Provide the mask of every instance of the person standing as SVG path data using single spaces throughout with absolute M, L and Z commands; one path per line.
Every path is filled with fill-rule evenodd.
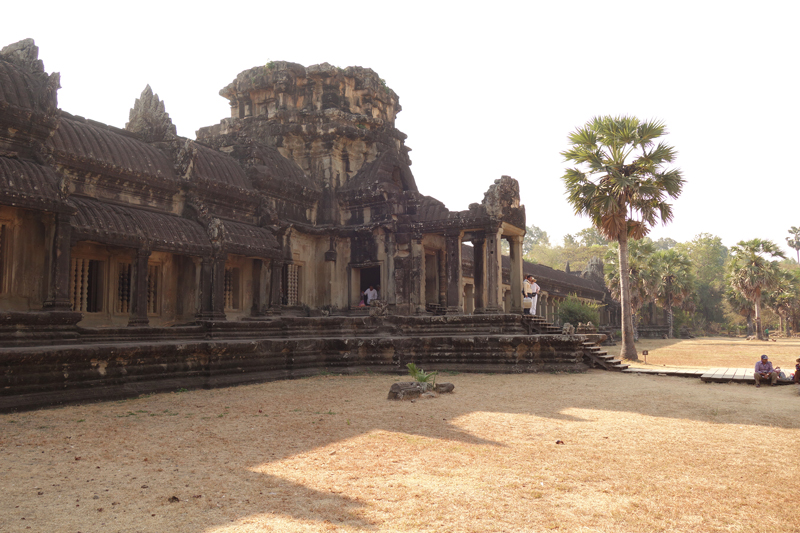
M 371 301 L 378 299 L 378 293 L 371 284 L 368 289 L 364 292 L 365 299 L 366 301 L 365 302 L 367 306 L 371 305 Z
M 530 292 L 531 302 L 530 315 L 536 315 L 537 303 L 538 299 L 538 295 L 540 291 L 540 286 L 536 283 L 536 279 L 531 275 L 527 277 L 530 287 Z
M 529 280 L 530 276 L 526 276 L 523 281 L 523 297 L 527 299 L 532 299 L 532 293 L 531 284 Z M 531 308 L 523 306 L 523 314 L 531 314 Z
M 754 376 L 756 387 L 760 387 L 760 383 L 762 379 L 770 379 L 770 384 L 775 387 L 778 377 L 778 373 L 773 368 L 772 364 L 768 359 L 768 357 L 765 353 L 755 365 Z

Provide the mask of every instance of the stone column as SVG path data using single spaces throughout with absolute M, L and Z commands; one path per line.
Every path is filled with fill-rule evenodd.
M 463 314 L 463 304 L 461 300 L 462 280 L 461 243 L 462 232 L 459 230 L 452 230 L 445 233 L 446 243 L 446 255 L 447 285 L 446 292 L 447 314 Z
M 502 272 L 501 249 L 500 245 L 501 237 L 500 224 L 487 227 L 485 234 L 485 264 L 484 268 L 485 272 L 486 288 L 485 313 L 500 313 L 504 312 L 502 306 Z
M 199 320 L 211 320 L 213 316 L 212 281 L 213 275 L 213 257 L 206 256 L 202 258 L 200 273 L 200 280 L 199 284 L 200 300 L 200 308 L 196 318 Z
M 473 251 L 474 306 L 474 314 L 482 314 L 487 312 L 487 294 L 486 271 L 486 238 L 483 232 L 477 232 L 472 239 Z
M 413 234 L 410 244 L 411 256 L 411 270 L 410 274 L 411 282 L 411 296 L 409 304 L 414 313 L 418 315 L 426 312 L 425 303 L 425 293 L 426 289 L 425 284 L 426 279 L 425 270 L 425 257 L 421 234 Z
M 130 315 L 128 323 L 128 327 L 141 327 L 150 325 L 147 315 L 148 283 L 148 262 L 150 255 L 150 251 L 145 249 L 138 249 L 135 263 L 133 267 L 132 294 L 130 308 Z
M 251 316 L 262 316 L 264 313 L 264 307 L 261 292 L 262 292 L 261 281 L 263 263 L 261 259 L 253 259 L 252 276 L 252 284 L 253 298 L 251 310 Z
M 281 290 L 283 265 L 283 261 L 276 259 L 272 259 L 271 263 L 270 280 L 269 305 L 267 312 L 269 314 L 280 314 L 282 309 Z
M 55 228 L 51 251 L 51 270 L 49 279 L 48 296 L 43 305 L 43 309 L 54 310 L 71 310 L 71 303 L 69 293 L 69 281 L 71 262 L 71 236 L 70 213 L 56 213 Z
M 227 253 L 223 253 L 214 258 L 212 266 L 212 319 L 217 321 L 226 320 L 224 308 L 224 291 L 225 265 L 227 257 Z
M 510 312 L 514 314 L 522 314 L 522 289 L 523 267 L 522 249 L 523 241 L 523 236 L 517 235 L 513 235 L 508 237 L 510 248 L 510 260 L 511 264 L 510 273 L 511 301 L 511 305 Z
M 437 259 L 439 283 L 439 305 L 443 307 L 447 307 L 447 280 L 446 259 L 446 255 L 445 251 L 439 250 L 437 253 Z

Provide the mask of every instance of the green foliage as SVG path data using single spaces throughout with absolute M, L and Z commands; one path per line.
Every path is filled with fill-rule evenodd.
M 756 334 L 760 340 L 763 334 L 761 319 L 761 311 L 762 293 L 773 288 L 779 283 L 780 275 L 779 262 L 770 258 L 785 258 L 784 254 L 776 244 L 770 240 L 754 239 L 749 241 L 741 241 L 731 248 L 731 260 L 728 267 L 728 281 L 733 290 L 749 301 L 753 303 Z
M 674 239 L 668 238 L 663 238 L 663 237 L 653 242 L 655 250 L 668 250 L 674 247 L 678 244 Z
M 584 302 L 571 294 L 568 298 L 559 304 L 557 314 L 558 318 L 564 323 L 568 322 L 573 325 L 580 323 L 592 322 L 595 325 L 599 324 L 599 312 L 600 304 Z
M 586 247 L 591 246 L 608 246 L 609 242 L 599 231 L 595 226 L 579 231 L 576 235 L 579 244 Z
M 523 256 L 524 256 L 530 253 L 534 246 L 543 246 L 550 247 L 550 242 L 548 232 L 542 230 L 536 226 L 531 225 L 526 227 L 526 233 L 523 239 Z
M 788 246 L 796 250 L 797 254 L 797 261 L 800 265 L 800 227 L 792 226 L 788 232 L 791 236 L 786 238 Z
M 275 68 L 276 65 L 274 61 L 270 60 L 265 64 L 265 68 L 268 70 L 271 70 Z
M 435 378 L 438 373 L 437 371 L 426 373 L 422 368 L 418 368 L 414 363 L 409 363 L 405 366 L 407 366 L 410 376 L 413 380 L 418 382 L 435 384 Z
M 644 237 L 659 219 L 666 223 L 672 219 L 672 207 L 665 199 L 680 196 L 683 184 L 681 172 L 676 169 L 664 169 L 664 165 L 674 161 L 676 154 L 674 148 L 661 142 L 655 143 L 667 130 L 661 121 L 641 121 L 635 117 L 624 116 L 618 117 L 605 116 L 594 118 L 568 136 L 571 147 L 561 153 L 565 160 L 575 163 L 576 167 L 568 169 L 562 178 L 565 184 L 569 201 L 576 214 L 590 217 L 593 224 L 609 241 L 627 237 L 638 239 Z
M 561 246 L 550 247 L 548 246 L 534 245 L 528 254 L 524 257 L 526 261 L 547 266 L 559 270 L 564 270 L 568 262 L 572 271 L 582 271 L 587 268 L 589 260 L 593 257 L 602 257 L 606 254 L 607 246 L 599 246 L 597 245 L 588 247 L 580 246 L 571 246 L 567 247 Z

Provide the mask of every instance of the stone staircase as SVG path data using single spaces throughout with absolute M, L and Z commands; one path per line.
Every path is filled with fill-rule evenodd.
M 609 354 L 604 350 L 598 346 L 596 342 L 588 341 L 583 343 L 584 351 L 584 360 L 592 367 L 615 371 L 623 371 L 630 366 L 621 362 L 622 361 Z

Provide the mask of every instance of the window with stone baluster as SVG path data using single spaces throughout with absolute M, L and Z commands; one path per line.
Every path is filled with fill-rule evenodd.
M 70 297 L 72 310 L 87 313 L 103 312 L 104 277 L 106 261 L 89 258 L 73 257 L 71 262 L 70 279 Z

